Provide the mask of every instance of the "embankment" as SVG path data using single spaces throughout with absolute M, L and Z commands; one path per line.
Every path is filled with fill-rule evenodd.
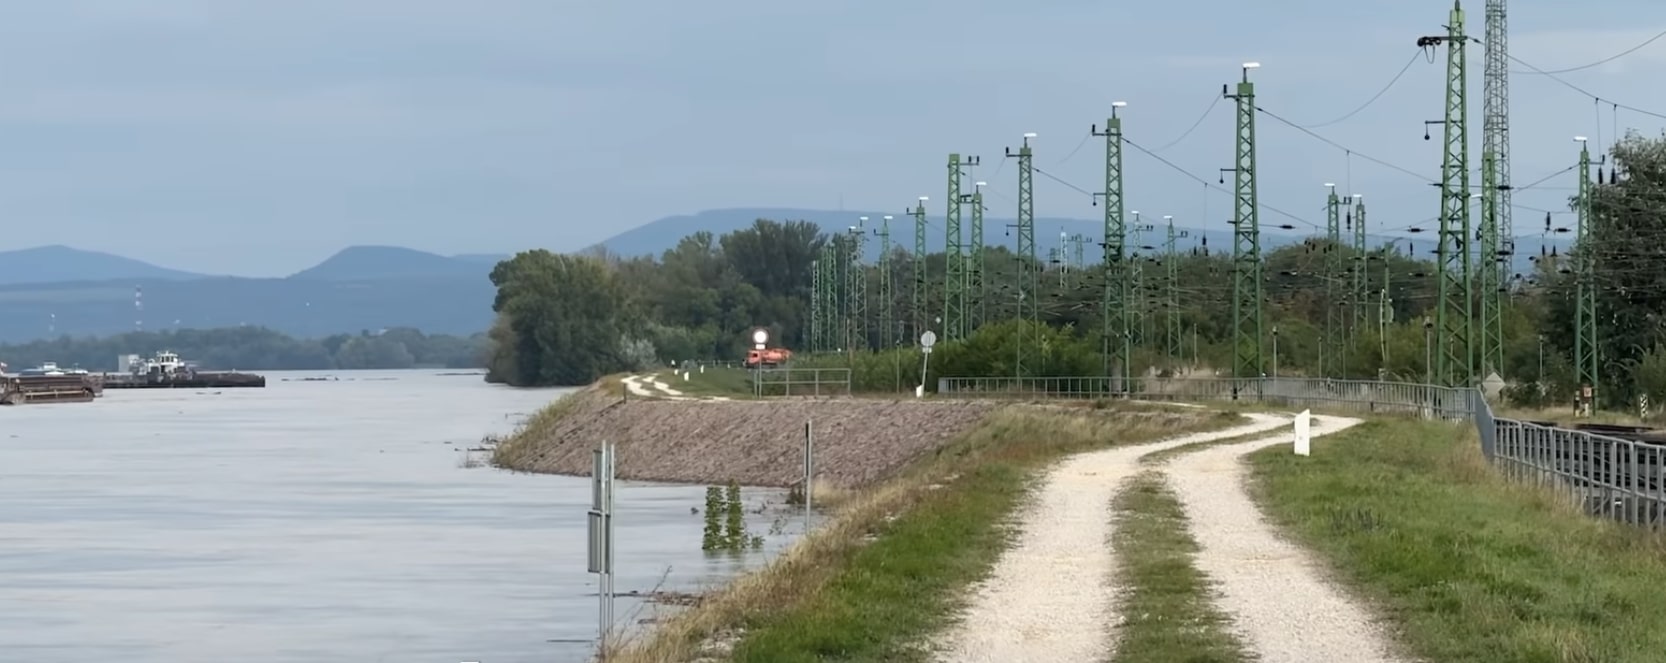
M 939 448 L 981 421 L 997 404 L 982 402 L 890 401 L 869 399 L 736 401 L 623 399 L 616 390 L 593 387 L 566 397 L 538 415 L 526 427 L 501 445 L 493 461 L 509 470 L 587 476 L 592 462 L 592 449 L 603 440 L 616 444 L 618 477 L 625 479 L 698 483 L 736 482 L 755 486 L 791 486 L 802 480 L 804 422 L 813 422 L 817 479 L 841 488 L 868 484 Z

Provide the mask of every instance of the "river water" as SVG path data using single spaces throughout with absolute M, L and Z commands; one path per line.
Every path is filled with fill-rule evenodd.
M 92 404 L 31 405 L 0 410 L 0 660 L 63 663 L 136 663 L 198 661 L 445 663 L 558 663 L 589 660 L 597 630 L 597 584 L 585 568 L 585 515 L 590 499 L 589 479 L 511 473 L 464 462 L 484 434 L 508 432 L 523 417 L 563 394 L 564 390 L 518 390 L 484 384 L 479 376 L 416 370 L 323 373 L 271 372 L 267 389 L 185 390 L 113 390 Z M 778 552 L 803 525 L 779 515 L 748 515 L 749 529 L 767 538 L 761 552 L 714 556 L 701 552 L 703 488 L 622 483 L 616 495 L 617 592 L 706 589 Z M 636 623 L 666 609 L 622 598 L 615 609 L 621 620 Z M 781 500 L 778 491 L 747 491 L 747 505 Z

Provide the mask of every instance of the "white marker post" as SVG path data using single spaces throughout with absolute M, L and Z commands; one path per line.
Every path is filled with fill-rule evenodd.
M 922 353 L 922 364 L 920 384 L 916 387 L 915 394 L 917 398 L 923 398 L 927 376 L 930 355 L 933 347 L 937 339 L 936 335 L 933 331 L 927 330 L 921 336 L 919 340 Z
M 1311 452 L 1311 422 L 1312 416 L 1310 410 L 1304 410 L 1294 418 L 1294 454 L 1301 456 L 1309 456 Z

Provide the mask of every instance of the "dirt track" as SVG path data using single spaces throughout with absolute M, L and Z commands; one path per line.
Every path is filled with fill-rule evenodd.
M 516 443 L 533 445 L 511 469 L 557 474 L 588 475 L 593 447 L 604 439 L 617 445 L 617 471 L 620 478 L 695 483 L 735 482 L 758 486 L 787 486 L 797 483 L 802 477 L 803 428 L 806 421 L 814 421 L 817 478 L 842 487 L 858 486 L 887 475 L 908 462 L 935 449 L 972 426 L 997 406 L 991 403 L 853 399 L 825 400 L 707 401 L 629 400 L 587 389 L 568 398 L 581 399 L 545 435 Z

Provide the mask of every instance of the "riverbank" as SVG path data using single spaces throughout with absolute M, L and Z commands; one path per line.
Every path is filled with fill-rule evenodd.
M 948 625 L 964 603 L 966 588 L 988 574 L 1014 533 L 1011 516 L 1018 511 L 1042 470 L 1064 456 L 1081 451 L 1145 442 L 1190 431 L 1215 430 L 1241 423 L 1239 415 L 1193 409 L 1118 403 L 1101 408 L 1021 405 L 1004 406 L 954 438 L 938 453 L 928 454 L 850 498 L 834 518 L 766 567 L 708 596 L 699 607 L 677 615 L 613 660 L 628 663 L 704 660 L 771 661 L 817 660 L 826 652 L 839 652 L 842 660 L 917 660 L 922 642 Z
M 787 487 L 802 481 L 805 422 L 813 422 L 816 480 L 841 489 L 863 486 L 890 475 L 917 458 L 941 448 L 957 436 L 973 428 L 1000 405 L 992 402 L 974 402 L 866 399 L 733 401 L 626 398 L 616 381 L 593 386 L 563 398 L 533 416 L 521 430 L 499 443 L 492 460 L 497 466 L 516 471 L 587 476 L 592 465 L 592 450 L 603 440 L 616 444 L 618 476 L 623 479 L 693 483 L 737 483 L 750 486 Z

